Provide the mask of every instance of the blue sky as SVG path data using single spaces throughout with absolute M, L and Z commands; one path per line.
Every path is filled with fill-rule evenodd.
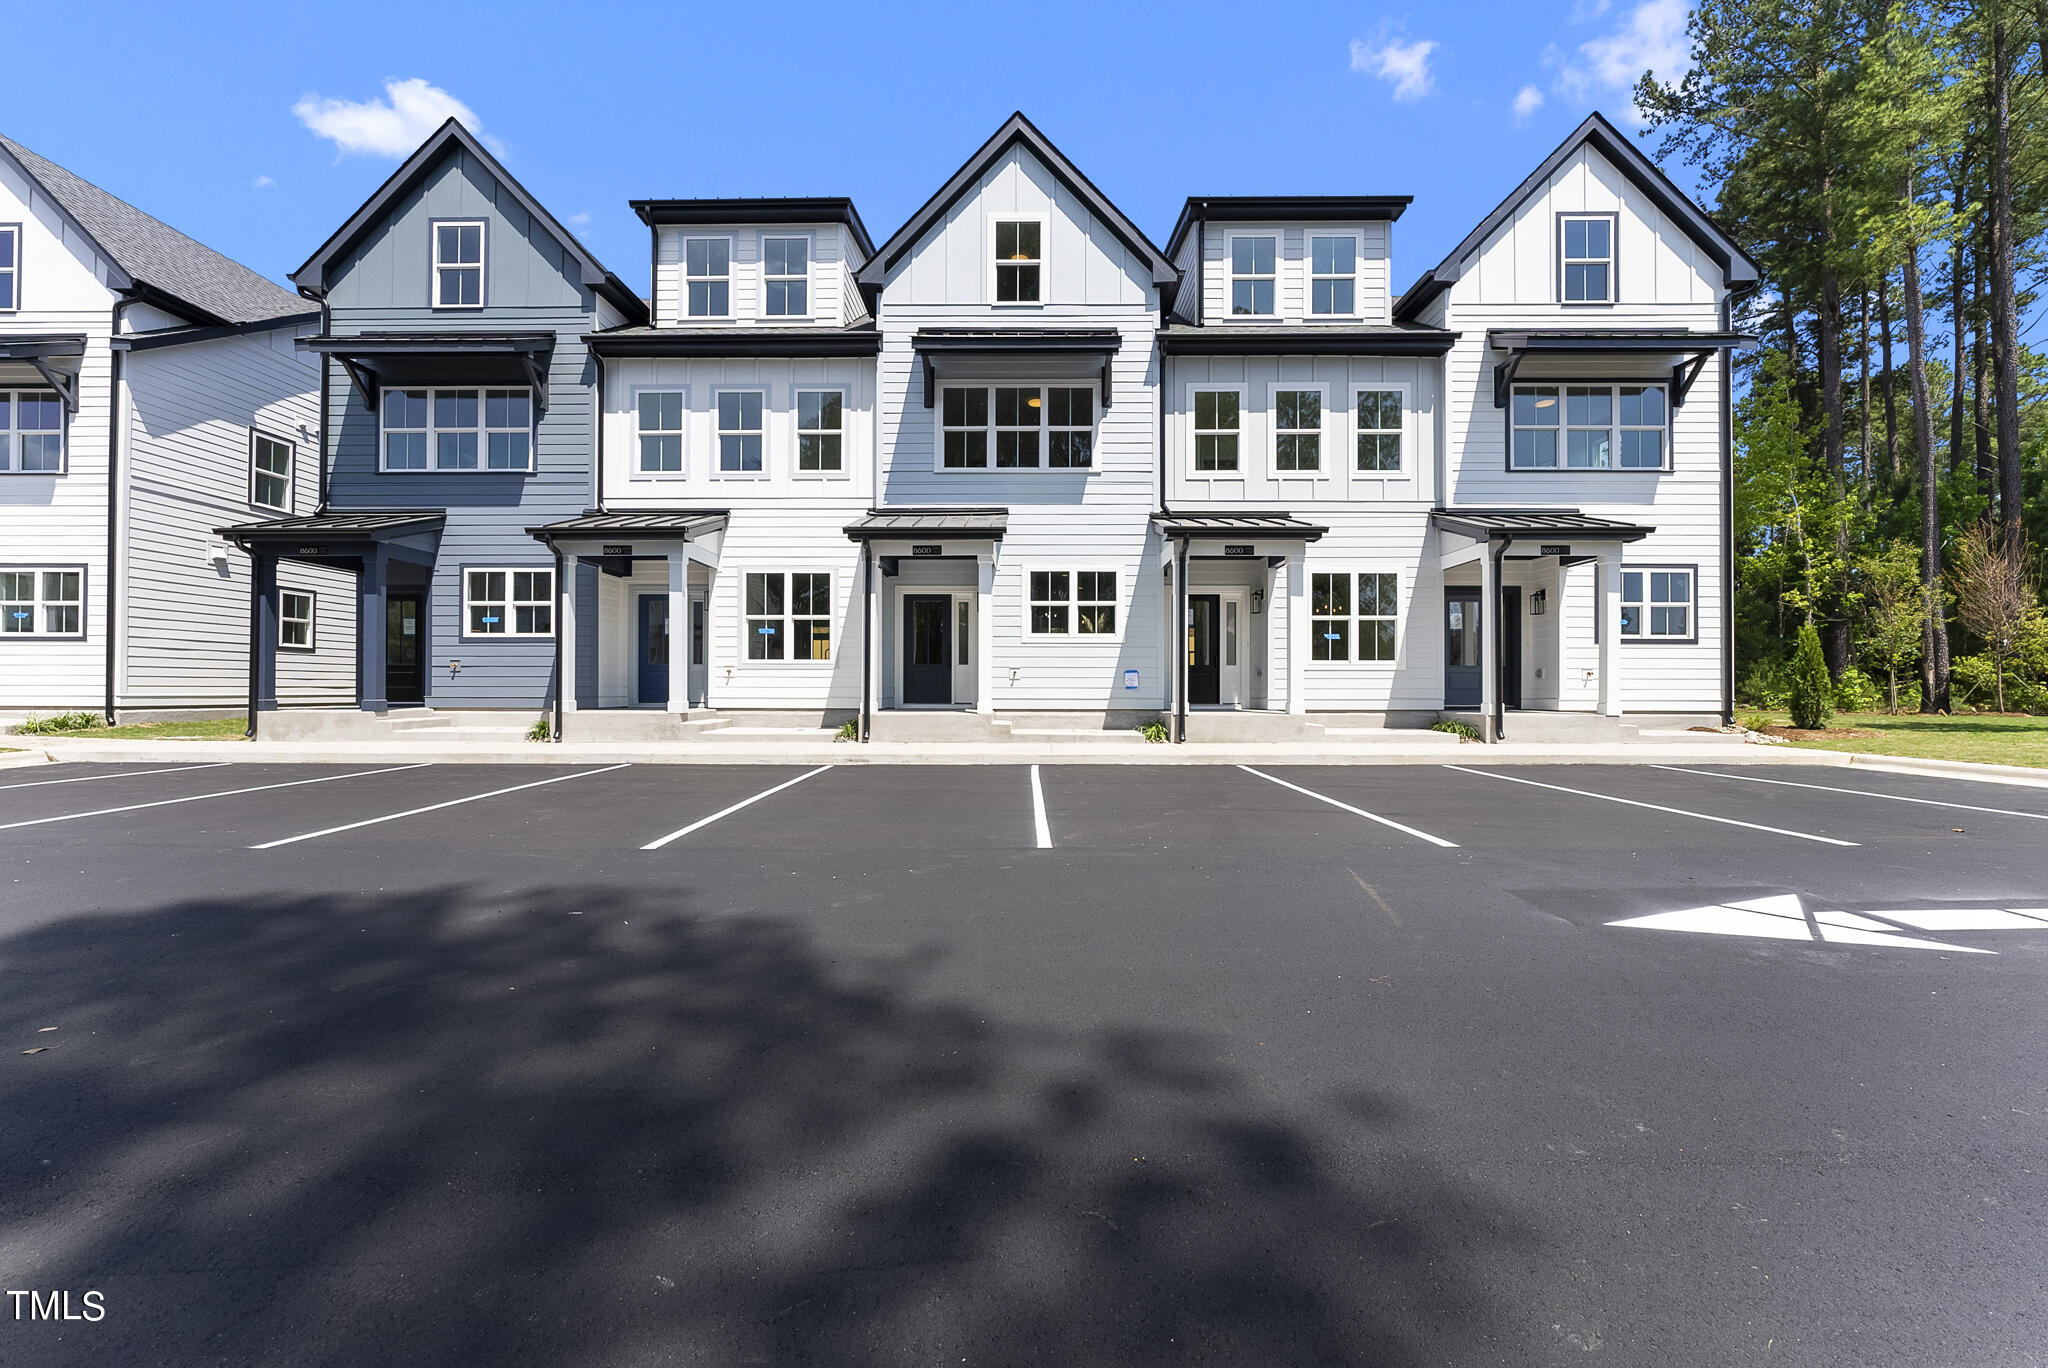
M 1593 107 L 1626 124 L 1629 85 L 1646 65 L 1675 76 L 1683 63 L 1685 0 L 1583 0 L 1405 9 L 1328 5 L 1179 4 L 1156 11 L 1097 4 L 845 6 L 411 4 L 24 6 L 9 18 L 15 49 L 46 60 L 15 64 L 0 102 L 0 131 L 252 267 L 281 280 L 375 189 L 420 136 L 458 108 L 535 194 L 631 286 L 646 287 L 647 238 L 625 203 L 636 196 L 851 195 L 877 242 L 894 230 L 1015 109 L 1023 109 L 1142 229 L 1162 243 L 1188 194 L 1413 194 L 1393 241 L 1399 287 L 1436 261 Z

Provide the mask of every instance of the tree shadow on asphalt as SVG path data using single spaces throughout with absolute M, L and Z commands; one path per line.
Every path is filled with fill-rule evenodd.
M 1204 1037 L 1136 1028 L 1081 1033 L 1004 1023 L 915 993 L 915 969 L 863 969 L 825 955 L 793 921 L 696 917 L 679 900 L 587 888 L 501 898 L 445 888 L 408 897 L 198 900 L 138 913 L 71 917 L 0 940 L 0 1042 L 9 1045 L 0 1109 L 0 1275 L 9 1287 L 103 1289 L 108 1319 L 95 1325 L 7 1325 L 10 1362 L 435 1363 L 834 1363 L 1400 1364 L 1445 1361 L 1503 1332 L 1478 1278 L 1483 1263 L 1530 1253 L 1534 1235 L 1483 1195 L 1403 1149 L 1401 1104 L 1366 1086 L 1325 1108 L 1293 1108 L 1262 1094 Z

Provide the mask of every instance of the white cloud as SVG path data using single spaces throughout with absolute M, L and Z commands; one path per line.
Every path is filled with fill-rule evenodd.
M 567 216 L 566 222 L 571 226 L 580 227 L 587 226 L 592 220 L 592 214 L 585 212 L 579 212 Z
M 1631 95 L 1636 83 L 1647 70 L 1663 81 L 1673 81 L 1690 69 L 1690 47 L 1686 30 L 1688 0 L 1641 0 L 1616 30 L 1583 43 L 1569 59 L 1553 48 L 1545 52 L 1545 64 L 1557 67 L 1556 91 L 1572 99 L 1583 101 L 1620 97 L 1624 102 L 1622 117 L 1641 122 Z
M 257 175 L 251 183 L 253 189 L 267 189 L 275 186 L 275 182 L 269 175 Z
M 1604 15 L 1611 6 L 1611 0 L 1575 0 L 1569 16 L 1570 22 L 1576 24 L 1589 22 Z
M 1515 96 L 1513 103 L 1514 114 L 1518 121 L 1525 120 L 1545 103 L 1545 96 L 1539 88 L 1533 85 L 1524 85 Z
M 1384 36 L 1373 41 L 1353 40 L 1350 45 L 1350 70 L 1372 76 L 1392 84 L 1394 99 L 1401 101 L 1418 99 L 1429 94 L 1433 88 L 1433 74 L 1430 68 L 1430 55 L 1440 46 L 1436 41 L 1423 39 L 1405 43 L 1392 36 Z
M 306 94 L 293 107 L 293 112 L 310 131 L 333 141 L 341 152 L 392 158 L 408 155 L 448 118 L 455 118 L 482 138 L 480 122 L 475 113 L 458 98 L 420 78 L 386 80 L 385 98 L 358 102 Z M 495 148 L 493 140 L 485 139 L 486 145 Z

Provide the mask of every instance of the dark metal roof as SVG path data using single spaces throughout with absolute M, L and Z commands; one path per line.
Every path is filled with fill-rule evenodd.
M 1300 222 L 1395 221 L 1412 202 L 1413 196 L 1195 196 L 1187 199 L 1167 242 L 1167 256 L 1176 258 L 1187 235 L 1199 222 L 1288 221 Z
M 1168 355 L 1337 355 L 1434 356 L 1445 355 L 1458 338 L 1459 333 L 1409 324 L 1370 326 L 1307 325 L 1291 326 L 1220 324 L 1214 325 L 1172 324 L 1160 330 L 1161 350 Z
M 527 353 L 551 351 L 557 342 L 554 332 L 491 333 L 456 331 L 371 331 L 349 334 L 324 334 L 298 339 L 298 346 L 307 350 L 332 355 L 428 355 L 452 352 Z
M 445 523 L 445 513 L 439 510 L 380 510 L 336 511 L 274 519 L 214 529 L 215 534 L 239 541 L 260 540 L 291 541 L 310 537 L 360 540 L 380 540 L 394 535 L 439 529 Z
M 1006 530 L 1007 509 L 999 507 L 963 508 L 906 508 L 887 510 L 871 510 L 866 516 L 845 528 L 846 535 L 853 540 L 921 535 L 1002 538 Z
M 128 279 L 111 282 L 116 288 L 141 287 L 201 321 L 220 324 L 287 323 L 305 318 L 308 304 L 288 290 L 20 145 L 0 136 L 0 146 L 103 254 L 112 260 Z
M 1562 352 L 1629 351 L 1657 353 L 1679 351 L 1686 352 L 1752 345 L 1758 340 L 1754 335 L 1720 331 L 1600 329 L 1552 330 L 1516 328 L 1488 330 L 1487 345 L 1494 349 Z
M 1058 352 L 1112 354 L 1120 350 L 1124 337 L 1115 329 L 987 328 L 926 328 L 917 330 L 912 339 L 913 350 L 919 353 L 940 352 L 1030 353 Z
M 1507 540 L 1529 537 L 1556 536 L 1579 540 L 1603 540 L 1636 541 L 1648 535 L 1655 528 L 1584 514 L 1572 509 L 1438 509 L 1431 512 L 1431 521 L 1436 527 L 1480 540 Z
M 526 529 L 530 535 L 545 541 L 561 538 L 597 537 L 635 532 L 680 535 L 686 540 L 694 535 L 723 528 L 729 516 L 729 510 L 667 510 L 635 513 L 609 513 L 593 511 L 545 525 Z
M 1308 541 L 1318 540 L 1328 531 L 1326 527 L 1310 523 L 1283 512 L 1248 512 L 1178 513 L 1169 511 L 1152 513 L 1151 520 L 1168 537 L 1197 537 L 1246 536 L 1276 538 L 1298 538 Z
M 82 355 L 86 346 L 86 337 L 81 334 L 38 334 L 0 337 L 0 360 L 29 360 L 49 357 Z
M 778 224 L 789 225 L 828 222 L 843 223 L 852 231 L 863 258 L 873 255 L 873 244 L 850 198 L 842 197 L 788 197 L 754 198 L 635 199 L 628 204 L 649 227 L 660 225 Z
M 1395 318 L 1410 319 L 1460 277 L 1468 257 L 1550 179 L 1580 147 L 1589 143 L 1723 267 L 1727 287 L 1738 292 L 1753 288 L 1759 280 L 1758 267 L 1746 251 L 1607 119 L 1595 111 L 1434 268 L 1426 272 L 1395 302 Z
M 812 327 L 692 329 L 648 326 L 609 330 L 585 335 L 583 340 L 600 356 L 787 357 L 864 357 L 878 354 L 882 339 L 871 323 L 855 327 Z
M 1180 274 L 1167 257 L 1056 148 L 1021 112 L 1014 113 L 978 151 L 875 253 L 857 275 L 859 284 L 878 287 L 903 256 L 978 182 L 983 173 L 1013 145 L 1021 143 L 1122 242 L 1147 262 L 1154 286 L 1177 283 Z

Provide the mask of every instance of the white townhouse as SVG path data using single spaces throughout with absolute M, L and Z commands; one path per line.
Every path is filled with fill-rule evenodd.
M 319 315 L 307 302 L 9 139 L 0 138 L 0 711 L 89 709 L 124 716 L 240 708 L 247 700 L 251 590 L 247 566 L 210 530 L 223 522 L 311 509 L 320 499 L 314 364 L 295 349 L 294 338 L 315 331 Z M 345 698 L 352 692 L 353 603 L 345 584 L 315 567 L 290 570 L 281 584 L 280 693 L 302 704 Z

